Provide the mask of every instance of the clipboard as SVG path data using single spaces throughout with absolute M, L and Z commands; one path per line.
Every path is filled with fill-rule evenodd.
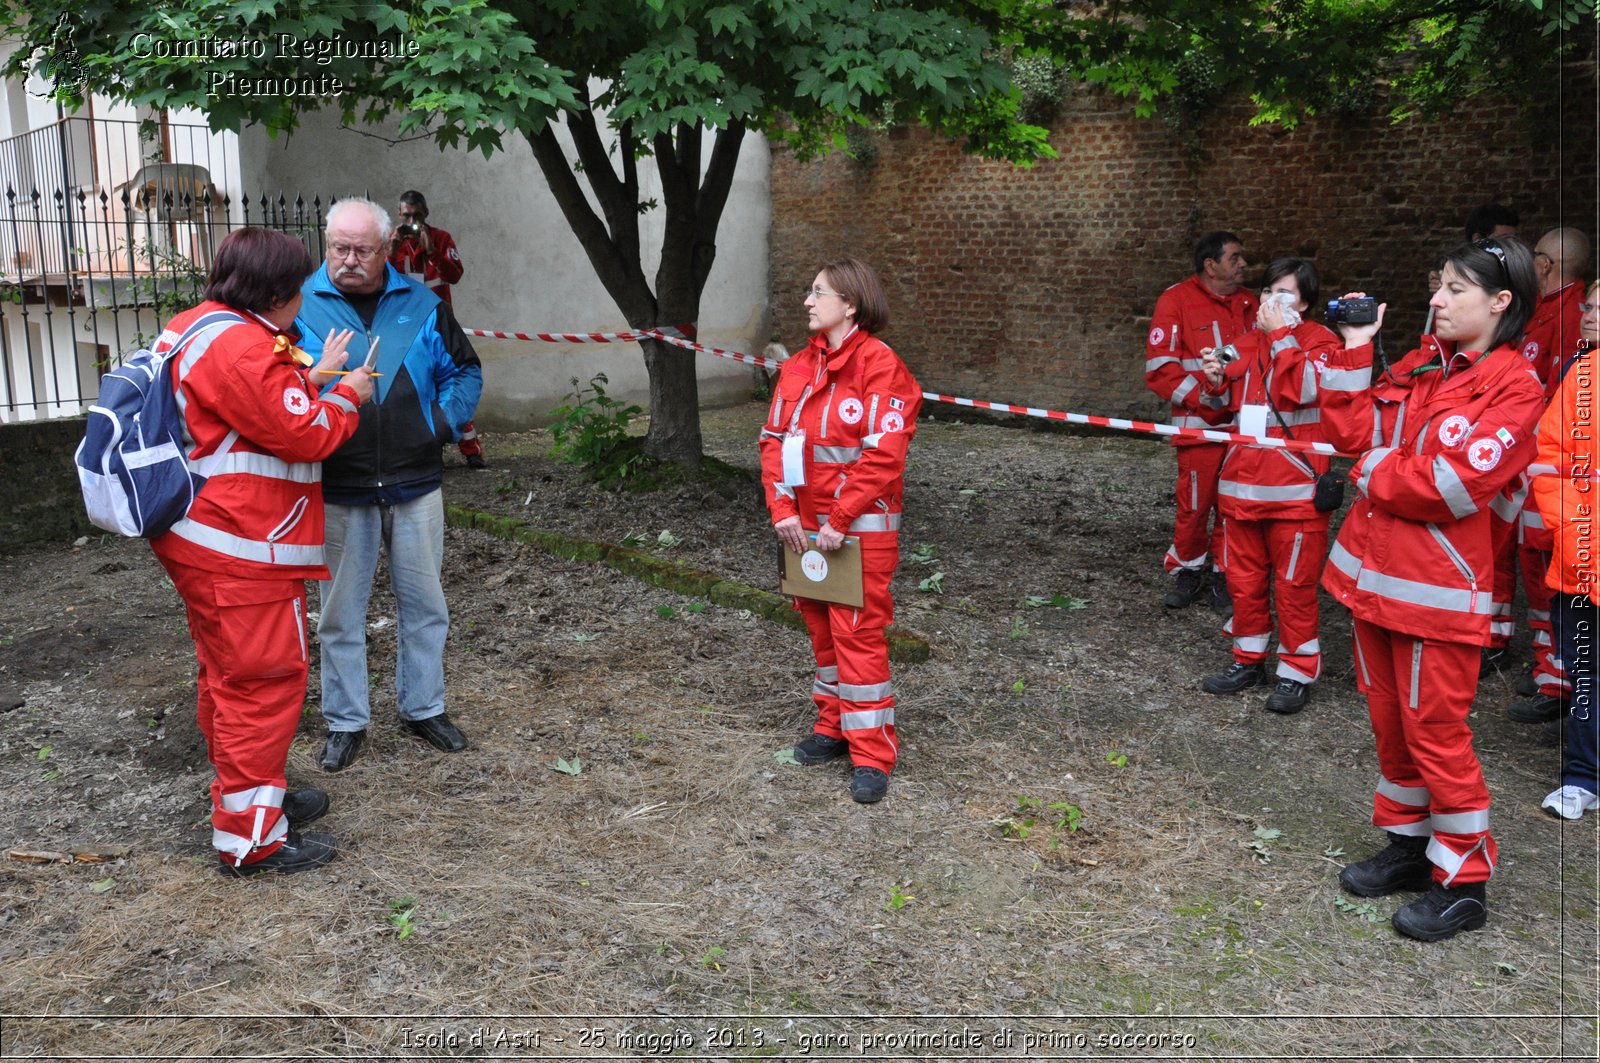
M 783 594 L 858 608 L 863 608 L 864 598 L 860 538 L 848 536 L 839 549 L 826 553 L 812 549 L 800 555 L 780 545 L 779 589 Z M 808 541 L 814 543 L 817 534 L 808 532 Z

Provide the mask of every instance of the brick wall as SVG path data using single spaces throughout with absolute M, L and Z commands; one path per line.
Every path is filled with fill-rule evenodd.
M 83 534 L 100 534 L 89 522 L 82 502 L 73 457 L 77 446 L 83 436 L 85 424 L 81 417 L 0 425 L 0 553 L 41 543 L 68 541 Z
M 1191 273 L 1191 245 L 1206 231 L 1231 228 L 1245 241 L 1252 284 L 1269 258 L 1293 252 L 1316 260 L 1326 292 L 1369 290 L 1392 304 L 1385 338 L 1391 355 L 1410 349 L 1426 313 L 1426 276 L 1441 254 L 1461 241 L 1460 222 L 1473 206 L 1496 199 L 1519 210 L 1528 240 L 1561 222 L 1596 232 L 1596 146 L 1593 68 L 1570 72 L 1564 113 L 1553 100 L 1525 108 L 1483 99 L 1440 121 L 1392 125 L 1382 116 L 1311 121 L 1294 131 L 1249 126 L 1247 107 L 1217 113 L 1198 132 L 1199 151 L 1192 154 L 1162 121 L 1135 119 L 1126 103 L 1083 88 L 1059 111 L 1051 141 L 1061 157 L 1026 170 L 973 158 L 920 130 L 897 130 L 876 140 L 877 157 L 866 163 L 839 156 L 803 164 L 779 150 L 773 164 L 772 302 L 775 338 L 794 348 L 806 335 L 800 295 L 822 260 L 847 251 L 873 263 L 886 283 L 893 321 L 885 336 L 928 390 L 1096 413 L 1149 417 L 1162 408 L 1142 384 L 1143 341 L 1155 300 L 1163 288 Z

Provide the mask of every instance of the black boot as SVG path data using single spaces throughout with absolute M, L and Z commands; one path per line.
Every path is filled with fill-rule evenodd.
M 1211 609 L 1217 616 L 1227 619 L 1232 617 L 1234 609 L 1225 574 L 1220 571 L 1213 571 L 1211 579 Z
M 1191 604 L 1200 594 L 1204 586 L 1202 574 L 1197 570 L 1184 568 L 1177 571 L 1172 589 L 1165 596 L 1163 605 L 1167 608 L 1184 608 Z
M 1423 896 L 1401 907 L 1391 919 L 1395 929 L 1402 934 L 1423 941 L 1434 941 L 1448 939 L 1463 930 L 1479 929 L 1485 925 L 1487 918 L 1486 894 L 1484 882 L 1457 885 L 1454 889 L 1437 883 Z
M 1340 884 L 1347 892 L 1366 897 L 1384 896 L 1402 890 L 1426 890 L 1432 880 L 1432 864 L 1424 854 L 1429 840 L 1427 836 L 1415 837 L 1390 833 L 1390 845 L 1369 859 L 1346 866 L 1339 875 Z

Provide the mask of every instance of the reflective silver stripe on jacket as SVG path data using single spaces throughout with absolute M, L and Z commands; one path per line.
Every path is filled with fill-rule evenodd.
M 1206 430 L 1231 431 L 1231 425 L 1214 425 L 1195 415 L 1183 414 L 1174 414 L 1170 422 L 1173 426 Z
M 859 460 L 863 449 L 859 447 L 842 447 L 815 445 L 813 449 L 813 458 L 816 463 L 848 464 Z
M 1282 502 L 1310 500 L 1314 497 L 1315 484 L 1311 482 L 1287 486 L 1272 486 L 1241 483 L 1228 480 L 1220 480 L 1218 486 L 1219 495 L 1247 501 L 1270 502 Z
M 1525 471 L 1528 476 L 1554 476 L 1559 475 L 1559 470 L 1556 466 L 1539 463 L 1535 463 L 1528 465 Z
M 838 673 L 837 666 L 823 666 L 817 668 L 813 686 L 813 693 L 829 697 L 838 697 L 838 691 L 837 683 Z
M 897 531 L 901 529 L 902 513 L 879 513 L 877 514 L 865 514 L 856 518 L 851 524 L 847 530 L 851 532 L 874 532 Z M 827 517 L 822 517 L 821 522 L 824 526 L 829 523 Z
M 340 395 L 334 393 L 330 393 L 322 400 L 337 406 L 349 413 L 355 413 L 358 409 L 357 405 Z M 475 438 L 475 431 L 472 436 Z
M 1359 369 L 1322 369 L 1317 375 L 1320 389 L 1350 393 L 1358 393 L 1369 389 L 1371 382 L 1371 367 Z
M 893 692 L 892 682 L 886 681 L 881 683 L 867 684 L 849 684 L 841 682 L 838 686 L 839 696 L 843 699 L 856 702 L 881 700 L 892 696 Z
M 202 524 L 191 518 L 185 518 L 173 526 L 171 533 L 187 541 L 230 557 L 253 562 L 298 567 L 325 564 L 324 551 L 322 544 L 308 545 L 282 544 L 267 540 L 248 539 Z
M 230 812 L 242 812 L 255 805 L 281 808 L 286 792 L 283 788 L 264 784 L 248 790 L 222 794 L 220 800 L 223 810 Z
M 1469 492 L 1452 465 L 1443 454 L 1438 454 L 1432 462 L 1435 486 L 1454 517 L 1461 519 L 1478 512 L 1478 507 L 1473 501 Z
M 1371 476 L 1376 467 L 1390 454 L 1394 452 L 1394 447 L 1380 446 L 1369 451 L 1367 456 L 1362 462 L 1362 471 L 1357 482 L 1358 488 L 1365 494 L 1369 493 L 1369 485 Z
M 1300 646 L 1288 652 L 1294 655 L 1303 655 L 1320 654 L 1320 639 L 1314 638 L 1304 643 Z M 1280 646 L 1280 653 L 1284 652 L 1283 647 Z
M 1520 520 L 1523 527 L 1527 529 L 1543 530 L 1546 526 L 1540 513 L 1532 507 L 1526 507 L 1521 511 Z
M 209 476 L 238 473 L 305 484 L 321 482 L 321 462 L 290 463 L 272 455 L 231 451 L 205 474 Z
M 1304 539 L 1304 533 L 1297 532 L 1294 537 L 1294 542 L 1284 576 L 1285 580 L 1292 580 L 1295 574 Z M 1314 484 L 1313 486 L 1313 498 L 1314 496 Z
M 1336 541 L 1329 555 L 1329 561 L 1340 571 L 1355 580 L 1358 589 L 1400 602 L 1472 615 L 1492 615 L 1495 607 L 1489 595 L 1466 589 L 1448 588 L 1388 575 L 1361 565 L 1349 551 Z
M 1397 803 L 1412 807 L 1427 808 L 1432 798 L 1426 786 L 1402 786 L 1389 780 L 1380 774 L 1376 788 L 1376 792 Z
M 892 707 L 882 709 L 863 711 L 843 711 L 840 715 L 840 726 L 842 731 L 858 731 L 874 729 L 894 724 L 894 711 Z
M 1169 364 L 1179 364 L 1181 359 L 1168 355 L 1146 357 L 1145 370 L 1147 374 L 1164 365 Z
M 1188 377 L 1174 389 L 1170 401 L 1174 405 L 1179 405 L 1183 403 L 1187 396 L 1199 386 L 1198 380 L 1193 377 Z
M 1296 427 L 1304 425 L 1320 424 L 1320 410 L 1315 407 L 1305 409 L 1284 411 L 1279 411 L 1278 416 L 1282 417 L 1283 422 L 1291 427 Z M 1275 417 L 1273 422 L 1269 422 L 1269 426 L 1277 421 Z
M 1522 507 L 1526 499 L 1526 486 L 1520 486 L 1516 489 L 1504 491 L 1491 498 L 1489 505 L 1492 512 L 1501 519 L 1507 522 L 1513 522 L 1517 520 Z
M 1270 345 L 1270 354 L 1275 357 L 1282 351 L 1288 349 L 1299 349 L 1301 345 L 1291 332 Z

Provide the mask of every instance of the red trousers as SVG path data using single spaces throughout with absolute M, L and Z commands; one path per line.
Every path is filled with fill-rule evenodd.
M 1545 583 L 1552 553 L 1523 543 L 1518 546 L 1518 559 L 1527 600 L 1527 621 L 1531 633 L 1534 659 L 1533 676 L 1541 695 L 1566 697 L 1570 690 L 1562 660 L 1554 639 L 1551 618 L 1553 593 Z
M 1223 563 L 1234 604 L 1234 613 L 1225 630 L 1232 634 L 1235 661 L 1248 665 L 1259 665 L 1266 659 L 1272 628 L 1268 599 L 1269 583 L 1278 616 L 1278 676 L 1308 684 L 1320 678 L 1321 662 L 1319 634 L 1318 582 L 1328 550 L 1328 517 L 1320 515 L 1312 518 L 1253 520 L 1225 517 Z
M 1178 468 L 1176 491 L 1176 517 L 1173 543 L 1164 557 L 1164 569 L 1169 572 L 1180 568 L 1201 569 L 1210 558 L 1214 566 L 1219 566 L 1222 553 L 1222 518 L 1217 512 L 1218 483 L 1221 465 L 1227 449 L 1227 444 L 1204 444 L 1175 446 Z
M 1478 646 L 1416 638 L 1356 618 L 1354 636 L 1358 687 L 1366 694 L 1381 770 L 1374 801 L 1373 824 L 1395 834 L 1432 837 L 1426 853 L 1435 866 L 1433 879 L 1448 886 L 1485 881 L 1492 875 L 1497 858 L 1497 845 L 1488 828 L 1489 796 L 1473 746 L 1467 715 L 1473 701 L 1480 651 Z
M 893 620 L 893 603 L 889 590 L 892 568 L 887 572 L 864 571 L 863 609 L 800 598 L 794 599 L 806 623 L 817 665 L 812 697 L 819 713 L 813 731 L 824 736 L 847 739 L 851 761 L 857 767 L 872 767 L 891 774 L 897 758 L 894 718 L 895 701 L 890 675 L 886 626 Z
M 211 787 L 213 844 L 227 864 L 252 863 L 277 849 L 288 830 L 282 814 L 287 754 L 303 708 L 308 672 L 304 581 L 296 579 L 239 579 L 174 563 L 163 562 L 185 604 L 198 662 L 198 720 L 215 774 Z

